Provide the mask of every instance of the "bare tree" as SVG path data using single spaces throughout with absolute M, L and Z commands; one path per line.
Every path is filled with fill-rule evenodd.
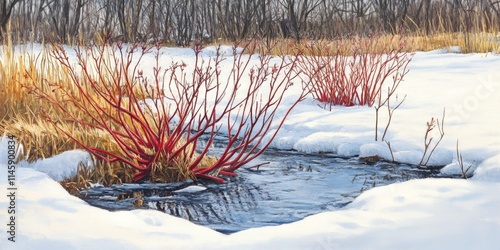
M 378 31 L 400 33 L 403 29 L 422 30 L 427 34 L 435 32 L 471 32 L 485 30 L 498 30 L 500 26 L 500 1 L 496 0 L 278 0 L 215 0 L 211 1 L 197 0 L 102 0 L 98 1 L 82 0 L 38 0 L 34 1 L 12 0 L 0 0 L 0 29 L 4 34 L 10 20 L 11 36 L 39 41 L 46 39 L 70 43 L 76 37 L 88 40 L 95 39 L 96 34 L 105 34 L 119 40 L 130 42 L 161 40 L 181 46 L 186 46 L 195 40 L 212 41 L 219 38 L 234 41 L 249 38 L 257 38 L 270 40 L 280 36 L 300 39 L 333 39 L 340 35 L 353 34 L 364 35 Z
M 63 0 L 53 0 L 48 2 L 41 0 L 35 20 L 34 29 L 36 32 L 39 28 L 42 32 L 43 36 L 65 43 L 69 42 L 78 35 L 82 17 L 82 12 L 85 5 L 87 4 L 88 0 L 79 0 L 75 1 Z M 43 22 L 40 25 L 39 22 Z
M 366 24 L 373 25 L 368 22 L 368 17 L 374 13 L 373 6 L 373 0 L 349 0 L 351 1 L 344 0 L 343 3 L 344 7 L 343 11 L 347 12 L 349 22 L 346 23 L 346 26 L 351 27 L 352 33 L 364 33 L 366 30 Z
M 177 46 L 185 46 L 189 45 L 193 38 L 194 30 L 194 17 L 196 9 L 195 5 L 194 0 L 179 0 L 175 2 L 175 6 L 172 10 L 172 16 L 173 20 L 172 20 L 175 30 L 174 29 L 175 34 L 174 41 Z
M 394 33 L 398 33 L 398 25 L 403 26 L 408 10 L 410 4 L 410 0 L 376 0 L 374 5 L 383 24 L 385 31 L 391 31 Z
M 4 0 L 0 0 L 0 39 L 4 40 L 3 39 L 5 32 L 6 34 L 7 29 L 7 25 L 10 19 L 12 12 L 13 8 L 21 1 L 19 0 L 10 0 L 12 1 Z
M 491 7 L 496 13 L 497 14 L 497 18 L 500 18 L 500 1 L 496 0 L 489 0 L 489 4 Z
M 416 9 L 415 15 L 413 19 L 418 26 L 418 28 L 420 28 L 424 30 L 425 34 L 429 35 L 430 31 L 430 21 L 429 21 L 431 17 L 431 0 L 423 0 L 419 1 L 418 6 Z
M 218 0 L 216 5 L 217 9 L 217 14 L 219 25 L 222 30 L 222 32 L 227 39 L 234 41 L 248 37 L 250 34 L 256 18 L 257 8 L 258 1 L 250 0 Z
M 156 15 L 159 28 L 159 35 L 165 43 L 166 42 L 170 42 L 171 35 L 170 35 L 173 28 L 172 21 L 172 2 L 173 1 L 170 0 L 166 1 L 158 1 L 158 14 Z
M 116 25 L 114 22 L 115 17 L 114 15 L 117 11 L 115 1 L 111 0 L 105 0 L 104 2 L 103 0 L 103 5 L 100 9 L 104 12 L 102 15 L 103 24 L 101 28 L 100 32 L 109 35 L 114 36 L 113 32 L 114 32 L 113 26 L 114 28 Z
M 280 2 L 285 9 L 287 14 L 287 19 L 290 24 L 296 40 L 299 41 L 302 39 L 302 34 L 307 28 L 307 23 L 309 16 L 317 7 L 321 5 L 321 0 L 280 0 Z
M 122 34 L 125 41 L 130 42 L 135 42 L 138 37 L 138 32 L 139 22 L 141 21 L 140 17 L 143 6 L 143 0 L 131 1 L 117 0 L 117 12 L 121 34 Z

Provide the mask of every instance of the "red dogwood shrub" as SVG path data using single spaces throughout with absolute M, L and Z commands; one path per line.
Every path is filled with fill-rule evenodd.
M 303 52 L 304 56 L 300 56 L 297 69 L 305 75 L 309 90 L 315 99 L 330 106 L 337 105 L 347 106 L 362 105 L 372 106 L 386 79 L 400 71 L 405 71 L 414 54 L 404 51 L 404 47 L 406 40 L 402 38 L 398 41 L 385 42 L 376 37 L 366 38 L 355 37 L 347 39 L 341 39 L 327 42 L 323 41 L 317 41 L 303 44 Z M 376 54 L 369 50 L 378 50 Z M 399 39 L 395 37 L 391 39 Z
M 218 46 L 213 56 L 207 56 L 199 44 L 194 45 L 194 60 L 190 62 L 179 61 L 166 65 L 160 60 L 162 48 L 136 44 L 132 45 L 105 43 L 84 48 L 76 47 L 76 58 L 71 58 L 62 46 L 52 46 L 51 55 L 60 62 L 71 77 L 72 84 L 57 82 L 48 82 L 49 88 L 36 87 L 30 92 L 52 103 L 54 107 L 67 114 L 65 121 L 105 133 L 120 147 L 119 152 L 113 152 L 97 145 L 89 145 L 66 133 L 70 137 L 95 156 L 108 162 L 122 162 L 138 171 L 133 178 L 137 181 L 149 177 L 154 166 L 171 167 L 189 171 L 193 177 L 209 179 L 224 182 L 220 175 L 234 175 L 235 170 L 251 161 L 267 148 L 293 107 L 306 97 L 306 91 L 303 87 L 295 100 L 278 113 L 278 107 L 283 106 L 283 95 L 291 86 L 297 75 L 295 69 L 298 59 L 289 57 L 276 61 L 268 54 L 255 55 L 258 46 L 268 52 L 270 48 L 258 43 L 249 43 L 241 48 L 234 46 L 232 54 L 224 55 Z M 202 164 L 214 142 L 215 137 L 223 132 L 228 139 L 220 155 L 208 164 Z M 145 55 L 154 54 L 154 65 L 143 64 Z M 145 73 L 148 69 L 152 69 L 150 76 Z M 52 91 L 59 93 L 56 98 Z M 57 127 L 58 121 L 52 120 Z

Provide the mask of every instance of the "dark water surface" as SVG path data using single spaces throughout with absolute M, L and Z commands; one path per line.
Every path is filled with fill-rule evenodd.
M 339 209 L 353 201 L 360 193 L 373 187 L 414 179 L 438 176 L 438 171 L 418 169 L 409 165 L 380 162 L 371 165 L 362 162 L 357 158 L 343 159 L 330 154 L 303 154 L 291 151 L 277 151 L 269 150 L 254 161 L 253 165 L 270 162 L 257 168 L 242 168 L 237 171 L 238 176 L 229 178 L 225 184 L 218 184 L 203 182 L 198 183 L 199 188 L 194 192 L 182 192 L 184 188 L 195 185 L 193 182 L 166 184 L 125 184 L 108 187 L 95 187 L 81 192 L 80 197 L 92 205 L 109 210 L 155 209 L 173 215 L 187 219 L 197 224 L 204 225 L 224 233 L 230 233 L 250 228 L 294 222 L 312 214 Z

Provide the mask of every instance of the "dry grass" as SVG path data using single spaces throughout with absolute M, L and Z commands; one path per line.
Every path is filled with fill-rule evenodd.
M 336 44 L 339 48 L 325 46 L 325 49 L 345 51 L 352 51 L 356 43 L 361 43 L 365 45 L 363 53 L 383 53 L 390 50 L 390 48 L 398 48 L 403 42 L 403 51 L 411 52 L 420 51 L 428 51 L 440 49 L 447 49 L 454 46 L 460 47 L 460 53 L 479 53 L 500 52 L 500 33 L 493 31 L 488 32 L 483 32 L 472 33 L 460 32 L 440 32 L 429 35 L 425 35 L 420 33 L 401 35 L 385 34 L 380 34 L 369 37 L 363 37 L 355 36 L 340 38 L 333 41 L 326 40 L 318 41 L 303 40 L 299 42 L 292 39 L 283 39 L 273 40 L 269 46 L 272 48 L 271 53 L 275 55 L 294 55 L 300 52 L 306 51 L 306 55 L 311 52 L 305 49 L 309 44 L 313 43 Z M 226 41 L 221 41 L 206 45 L 233 45 L 233 43 Z M 326 55 L 325 51 L 318 50 L 314 55 L 319 56 Z M 266 49 L 259 49 L 258 51 L 266 51 Z M 333 55 L 335 51 L 330 51 Z
M 12 45 L 9 40 L 7 44 L 2 47 L 0 63 L 0 116 L 1 120 L 9 120 L 19 114 L 24 114 L 29 115 L 29 111 L 35 106 L 36 100 L 27 94 L 27 92 L 22 88 L 21 83 L 23 80 L 23 73 L 35 69 L 28 66 L 23 62 L 27 59 L 25 55 L 17 56 Z
M 60 182 L 62 186 L 72 194 L 76 195 L 81 190 L 89 188 L 92 183 L 99 183 L 107 186 L 115 184 L 128 183 L 133 182 L 133 175 L 137 172 L 135 169 L 125 166 L 122 162 L 109 163 L 93 157 L 94 166 L 93 167 L 80 164 L 78 167 L 77 175 Z M 186 161 L 185 163 L 179 162 L 175 165 L 171 165 L 165 164 L 166 161 L 159 159 L 156 164 L 153 165 L 150 175 L 150 181 L 154 183 L 172 182 L 183 181 L 190 179 L 195 179 L 195 176 L 189 171 L 187 167 L 189 165 Z M 200 167 L 209 166 L 217 160 L 215 157 L 205 157 L 200 164 Z
M 30 160 L 49 157 L 65 151 L 77 148 L 76 144 L 72 142 L 59 131 L 50 123 L 44 119 L 45 114 L 49 113 L 59 115 L 56 117 L 64 117 L 66 114 L 56 114 L 51 105 L 31 95 L 28 89 L 33 86 L 39 86 L 43 88 L 49 88 L 49 82 L 60 81 L 69 84 L 69 77 L 64 69 L 50 57 L 46 50 L 39 54 L 35 54 L 29 48 L 18 46 L 15 47 L 9 42 L 3 46 L 0 67 L 0 99 L 3 102 L 0 108 L 0 131 L 13 135 L 18 141 L 24 145 L 26 157 Z M 77 134 L 84 136 L 87 132 L 75 127 L 70 130 Z M 52 93 L 56 96 L 56 91 Z
M 500 52 L 500 37 L 495 34 L 497 33 L 488 33 L 484 32 L 478 33 L 468 33 L 459 32 L 455 33 L 443 33 L 426 36 L 415 36 L 415 50 L 427 51 L 444 48 L 449 48 L 453 46 L 457 46 L 461 48 L 461 53 L 484 53 L 493 52 L 497 53 Z
M 27 51 L 22 51 L 8 42 L 3 46 L 0 61 L 0 134 L 11 134 L 24 146 L 24 157 L 29 161 L 50 157 L 69 150 L 80 149 L 80 145 L 66 135 L 70 134 L 87 146 L 103 148 L 108 151 L 117 153 L 121 150 L 111 136 L 102 131 L 90 128 L 85 128 L 65 120 L 68 114 L 59 114 L 50 104 L 32 96 L 28 90 L 35 85 L 50 89 L 50 82 L 62 82 L 71 89 L 71 80 L 69 74 L 56 60 L 51 57 L 46 47 L 40 54 L 34 54 L 27 47 Z M 120 162 L 107 162 L 94 158 L 94 167 L 79 166 L 78 175 L 60 183 L 69 191 L 73 193 L 84 188 L 88 188 L 91 183 L 100 183 L 106 185 L 129 182 L 133 182 L 132 178 L 136 171 Z M 186 167 L 187 164 L 180 162 L 175 166 L 170 166 L 162 163 L 161 158 L 153 169 L 151 175 L 151 181 L 160 182 L 182 181 L 193 177 Z M 154 93 L 150 90 L 146 91 L 142 86 L 136 85 L 132 91 L 141 99 L 156 97 L 162 93 Z M 60 98 L 57 91 L 52 91 L 55 97 Z M 52 117 L 51 121 L 47 121 L 48 113 Z M 116 92 L 127 97 L 129 93 L 120 93 Z M 80 115 L 76 109 L 73 114 Z M 206 162 L 213 161 L 207 157 Z
M 334 54 L 338 51 L 345 55 L 352 55 L 352 53 L 385 53 L 404 45 L 403 51 L 414 51 L 415 49 L 412 40 L 414 38 L 397 35 L 375 35 L 373 36 L 368 36 L 364 37 L 358 36 L 345 37 L 330 41 L 325 40 L 319 41 L 301 41 L 300 43 L 290 40 L 286 40 L 278 41 L 276 46 L 273 49 L 273 53 L 293 55 L 293 54 L 302 53 L 308 56 L 322 56 L 326 54 Z M 310 47 L 311 43 L 319 43 L 325 45 L 322 51 L 319 49 L 311 54 Z

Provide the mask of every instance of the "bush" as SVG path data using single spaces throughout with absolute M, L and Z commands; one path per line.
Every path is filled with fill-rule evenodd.
M 271 56 L 264 54 L 259 56 L 257 65 L 251 65 L 257 46 L 265 47 L 269 52 L 270 48 L 253 42 L 244 46 L 240 53 L 235 45 L 231 57 L 224 58 L 218 46 L 215 57 L 202 56 L 202 47 L 198 44 L 194 45 L 195 61 L 192 66 L 182 62 L 174 62 L 164 69 L 160 61 L 160 47 L 104 43 L 86 48 L 76 48 L 76 66 L 62 46 L 54 45 L 51 54 L 71 76 L 72 88 L 63 82 L 45 82 L 49 87 L 32 86 L 30 90 L 34 95 L 53 104 L 53 108 L 68 115 L 63 121 L 98 131 L 109 137 L 110 143 L 118 145 L 118 150 L 112 151 L 98 145 L 89 145 L 73 135 L 48 110 L 45 116 L 59 130 L 75 141 L 96 157 L 110 163 L 119 162 L 135 170 L 134 181 L 148 178 L 153 181 L 172 181 L 193 178 L 204 178 L 224 182 L 220 175 L 235 175 L 234 171 L 262 153 L 274 137 L 292 108 L 306 96 L 305 89 L 289 107 L 281 119 L 276 122 L 277 110 L 296 75 L 294 69 L 298 59 L 287 60 L 283 58 L 276 64 L 271 63 Z M 216 158 L 208 158 L 208 151 L 213 145 L 215 137 L 222 131 L 226 131 L 228 139 L 221 155 Z M 147 78 L 140 66 L 145 55 L 154 53 L 155 63 L 151 79 Z M 231 60 L 227 75 L 223 68 L 223 60 Z M 271 125 L 277 122 L 278 129 L 270 131 Z M 206 137 L 205 143 L 199 143 Z
M 395 36 L 389 39 L 382 39 L 374 36 L 369 38 L 355 37 L 347 39 L 341 39 L 330 42 L 320 41 L 304 44 L 302 48 L 304 56 L 299 57 L 297 70 L 303 73 L 308 83 L 308 88 L 314 98 L 330 107 L 334 105 L 352 106 L 357 105 L 364 105 L 373 106 L 385 80 L 399 71 L 405 69 L 411 60 L 413 54 L 403 51 L 407 42 L 404 38 Z M 378 49 L 379 53 L 373 53 L 374 48 Z M 400 39 L 395 42 L 391 39 Z

